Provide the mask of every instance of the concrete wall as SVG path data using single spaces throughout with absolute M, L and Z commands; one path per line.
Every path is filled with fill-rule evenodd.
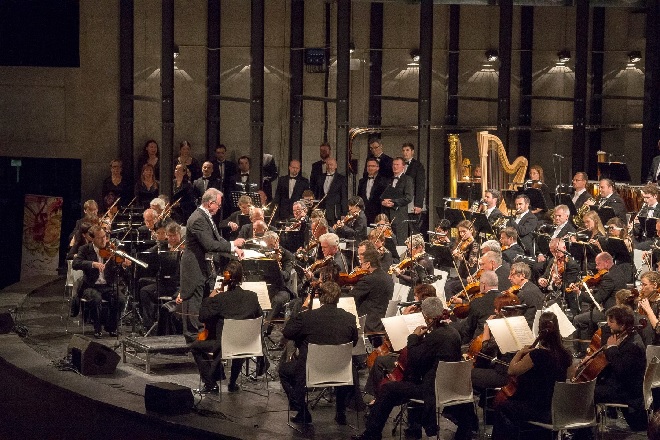
M 98 196 L 110 160 L 118 154 L 118 0 L 81 1 L 80 69 L 18 68 L 0 67 L 0 155 L 82 158 L 83 167 L 83 199 Z M 193 154 L 202 159 L 205 153 L 206 83 L 206 3 L 194 0 L 175 0 L 175 42 L 180 47 L 175 84 L 175 145 L 185 139 L 193 144 Z M 270 0 L 266 1 L 264 150 L 275 155 L 281 170 L 287 167 L 289 135 L 289 1 Z M 560 7 L 535 8 L 534 51 L 534 95 L 573 96 L 573 60 L 567 64 L 568 69 L 556 69 L 557 51 L 566 47 L 574 55 L 575 9 Z M 462 6 L 461 13 L 459 95 L 497 97 L 497 75 L 485 66 L 484 51 L 498 46 L 499 8 L 488 6 Z M 409 50 L 419 47 L 419 5 L 384 3 L 383 94 L 417 98 L 418 77 L 416 68 L 410 64 Z M 612 95 L 643 96 L 643 61 L 634 69 L 625 70 L 628 50 L 644 50 L 644 16 L 623 8 L 608 8 L 606 16 L 605 92 Z M 247 0 L 222 0 L 221 95 L 249 98 L 250 8 Z M 135 1 L 135 94 L 159 98 L 160 36 L 160 0 Z M 368 114 L 369 72 L 369 2 L 352 3 L 352 36 L 357 50 L 352 56 L 350 117 L 352 126 L 366 126 Z M 433 95 L 433 124 L 443 124 L 446 105 L 446 70 L 449 6 L 437 5 L 434 10 Z M 221 140 L 235 158 L 249 148 L 249 105 L 244 103 L 223 102 L 221 106 Z M 571 130 L 556 130 L 533 133 L 530 162 L 544 165 L 551 187 L 556 183 L 549 152 L 571 156 Z M 603 133 L 603 150 L 616 154 L 625 153 L 634 180 L 639 180 L 641 131 L 616 130 Z M 308 176 L 310 163 L 318 158 L 318 146 L 323 138 L 323 103 L 305 101 L 303 172 Z M 160 106 L 157 102 L 135 101 L 135 157 L 147 138 L 160 139 Z M 642 123 L 642 100 L 605 100 L 602 121 L 607 124 Z M 534 124 L 569 124 L 572 120 L 572 102 L 534 101 L 532 112 Z M 305 5 L 305 47 L 322 47 L 325 3 L 321 0 L 306 0 Z M 495 125 L 497 104 L 462 100 L 459 105 L 459 125 Z M 416 125 L 417 103 L 387 101 L 383 103 L 383 125 Z M 514 7 L 511 119 L 516 125 L 519 99 L 518 79 L 520 36 L 520 8 Z M 383 134 L 386 153 L 394 155 L 403 141 L 416 142 L 417 134 L 411 130 Z M 324 74 L 304 73 L 304 94 L 322 96 Z M 476 138 L 468 133 L 461 135 L 465 156 L 476 159 Z M 366 136 L 356 138 L 354 154 L 361 169 L 366 153 Z M 440 157 L 445 142 L 439 131 L 432 132 L 433 155 Z M 335 105 L 328 104 L 329 140 L 334 145 Z M 333 62 L 336 33 L 336 4 L 331 4 Z M 329 95 L 335 97 L 336 67 L 331 65 Z M 432 188 L 441 188 L 442 174 L 435 171 Z M 568 158 L 562 171 L 565 181 L 571 164 Z M 511 142 L 515 145 L 517 137 L 513 132 Z M 440 158 L 434 169 L 441 169 Z

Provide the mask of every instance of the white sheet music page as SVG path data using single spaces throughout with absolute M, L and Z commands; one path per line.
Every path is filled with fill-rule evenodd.
M 257 293 L 258 300 L 260 305 L 263 310 L 268 310 L 272 309 L 270 299 L 268 293 L 267 286 L 265 281 L 261 281 L 257 282 L 242 282 L 241 287 L 245 290 L 249 290 L 253 291 Z
M 359 329 L 360 327 L 355 300 L 353 297 L 340 297 L 338 302 L 337 307 L 342 309 L 350 313 L 355 316 L 356 320 L 356 324 Z M 321 306 L 320 301 L 316 300 L 313 303 L 312 308 L 315 309 L 319 308 Z
M 382 321 L 393 348 L 394 351 L 399 351 L 407 345 L 407 338 L 420 325 L 426 325 L 425 321 L 421 313 L 414 313 L 416 314 L 403 315 L 399 315 L 387 318 L 382 318 Z
M 486 321 L 493 336 L 501 352 L 505 353 L 518 351 L 526 345 L 531 345 L 534 341 L 534 336 L 524 316 L 516 316 L 516 317 L 493 319 Z

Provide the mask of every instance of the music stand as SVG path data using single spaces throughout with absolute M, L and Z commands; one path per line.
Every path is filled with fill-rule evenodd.
M 616 182 L 631 182 L 631 176 L 628 169 L 627 164 L 622 162 L 598 162 L 598 171 L 600 178 L 608 178 Z
M 601 220 L 602 223 L 605 224 L 611 219 L 615 217 L 615 212 L 613 208 L 609 206 L 598 207 L 597 205 L 593 205 L 590 209 L 596 211 Z
M 244 281 L 249 282 L 266 281 L 267 284 L 274 284 L 278 285 L 281 281 L 282 277 L 277 261 L 273 259 L 244 259 L 240 261 L 243 268 L 243 277 Z
M 238 209 L 238 201 L 240 197 L 245 195 L 249 196 L 252 201 L 252 205 L 256 207 L 261 207 L 261 199 L 258 192 L 238 191 L 232 191 L 230 194 L 233 209 Z M 244 184 L 237 183 L 239 186 Z
M 473 200 L 481 200 L 481 182 L 471 181 L 458 181 L 457 188 L 457 197 L 468 202 L 468 208 Z
M 444 212 L 445 213 L 445 217 L 450 223 L 450 227 L 455 227 L 459 222 L 467 219 L 466 212 L 469 216 L 469 211 L 464 211 L 460 209 L 452 208 L 446 208 Z
M 609 253 L 617 264 L 622 263 L 628 263 L 632 262 L 631 257 L 625 242 L 622 239 L 614 237 L 597 237 L 598 241 L 600 244 L 603 251 Z
M 433 258 L 434 267 L 439 268 L 449 268 L 453 267 L 453 258 L 451 254 L 450 244 L 444 245 L 434 245 L 430 243 L 425 243 L 425 252 L 432 256 Z
M 557 196 L 558 204 L 562 204 L 568 206 L 570 213 L 571 216 L 577 215 L 577 209 L 574 204 L 572 199 L 572 195 L 567 193 L 557 193 L 556 198 Z
M 474 227 L 475 232 L 484 234 L 495 235 L 495 234 L 485 214 L 483 213 L 472 213 L 473 229 Z
M 516 195 L 523 194 L 527 196 L 530 200 L 530 210 L 539 209 L 546 211 L 548 208 L 544 198 L 543 194 L 539 188 L 527 187 L 519 187 Z
M 505 203 L 507 209 L 511 212 L 511 211 L 515 211 L 515 198 L 517 195 L 517 191 L 513 190 L 502 190 L 501 193 L 502 199 Z

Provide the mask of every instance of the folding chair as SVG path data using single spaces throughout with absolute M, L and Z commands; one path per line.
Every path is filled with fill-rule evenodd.
M 657 356 L 653 356 L 651 359 L 648 359 L 643 384 L 643 392 L 645 407 L 649 421 L 651 419 L 653 412 L 653 400 L 652 389 L 657 386 L 658 376 L 660 373 L 660 367 L 658 367 L 660 360 Z M 652 346 L 647 346 L 647 355 L 649 352 L 648 348 Z
M 67 274 L 65 282 L 64 299 L 62 309 L 61 318 L 65 319 L 64 315 L 66 312 L 65 330 L 68 334 L 68 326 L 71 313 L 71 307 L 74 296 L 76 296 L 81 283 L 82 283 L 83 271 L 79 270 L 72 270 L 72 260 L 67 260 Z M 65 303 L 68 307 L 64 307 Z M 84 327 L 84 320 L 83 325 Z
M 561 439 L 563 435 L 567 430 L 574 429 L 579 429 L 597 426 L 596 413 L 594 401 L 594 393 L 596 381 L 595 379 L 589 382 L 578 383 L 566 382 L 556 382 L 554 388 L 551 406 L 551 413 L 552 421 L 550 424 L 534 421 L 528 421 L 525 423 L 538 427 L 552 431 L 557 433 L 557 438 Z M 518 437 L 520 437 L 522 430 L 520 430 Z
M 263 317 L 240 320 L 229 319 L 225 319 L 222 332 L 221 343 L 221 351 L 220 355 L 222 360 L 228 360 L 263 356 L 262 329 Z M 264 374 L 266 382 L 266 389 L 268 389 L 268 375 Z

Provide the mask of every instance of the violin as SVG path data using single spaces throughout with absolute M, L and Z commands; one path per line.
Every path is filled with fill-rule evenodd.
M 306 222 L 306 217 L 303 217 L 299 219 L 295 219 L 294 222 L 289 225 L 285 227 L 284 231 L 287 232 L 298 231 L 301 227 L 303 222 Z
M 468 249 L 473 242 L 474 240 L 473 236 L 468 238 L 463 240 L 462 239 L 452 252 L 452 256 L 456 257 L 459 253 L 464 254 Z
M 604 275 L 608 273 L 608 269 L 601 269 L 596 273 L 592 275 L 588 275 L 583 278 L 578 284 L 584 283 L 589 287 L 593 287 L 597 285 L 601 282 Z M 566 288 L 566 292 L 576 290 L 578 286 L 576 284 L 572 284 Z
M 392 265 L 388 271 L 388 274 L 393 275 L 396 269 L 401 270 L 402 270 L 409 267 L 412 263 L 413 259 L 411 258 L 404 258 L 397 264 Z
M 303 247 L 302 247 L 297 251 L 295 255 L 298 259 L 302 260 L 306 259 L 308 254 L 318 245 L 318 242 L 313 238 L 311 238 L 307 246 Z
M 305 272 L 309 271 L 312 272 L 316 271 L 316 270 L 321 268 L 333 261 L 334 257 L 335 256 L 326 256 L 324 259 L 318 260 L 313 263 L 305 269 Z
M 229 285 L 231 275 L 229 271 L 223 271 L 223 277 L 217 290 L 220 292 L 224 292 L 225 286 Z M 204 341 L 208 339 L 209 333 L 208 329 L 206 327 L 203 323 L 202 326 L 198 333 L 197 338 L 198 341 Z
M 469 313 L 470 307 L 470 303 L 472 300 L 484 296 L 480 291 L 480 285 L 479 281 L 475 281 L 466 285 L 464 289 L 459 293 L 455 296 L 466 298 L 468 302 L 466 303 L 458 303 L 450 304 L 449 307 L 451 311 L 451 314 L 460 319 L 466 318 Z
M 517 295 L 521 288 L 521 286 L 517 285 L 512 285 L 512 286 L 505 290 L 501 292 L 501 295 L 512 297 L 516 297 L 517 299 Z
M 334 230 L 342 227 L 347 223 L 358 218 L 359 214 L 359 212 L 355 213 L 349 213 L 345 216 L 338 220 L 334 226 Z
M 385 338 L 382 344 L 377 348 L 372 351 L 367 358 L 366 362 L 367 368 L 371 369 L 375 363 L 376 359 L 381 356 L 384 356 L 393 352 L 391 343 L 388 338 Z
M 370 272 L 368 270 L 357 267 L 352 272 L 348 273 L 339 273 L 338 284 L 341 286 L 354 285 L 362 278 Z
M 99 249 L 99 256 L 107 261 L 112 258 L 115 263 L 119 264 L 124 263 L 125 259 L 115 253 L 116 249 L 115 245 L 109 242 L 108 242 L 104 248 Z

